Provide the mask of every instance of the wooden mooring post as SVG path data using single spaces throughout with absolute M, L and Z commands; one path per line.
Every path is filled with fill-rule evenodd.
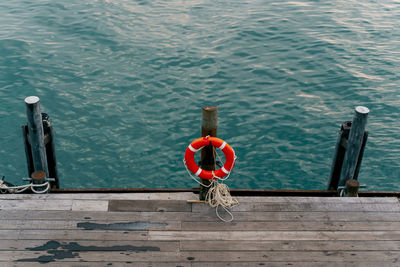
M 343 163 L 344 156 L 346 151 L 347 143 L 351 125 L 352 121 L 346 121 L 341 124 L 341 127 L 338 135 L 336 145 L 331 168 L 330 179 L 328 185 L 328 190 L 336 190 L 338 186 L 341 171 Z
M 47 177 L 49 177 L 49 173 L 48 168 L 47 159 L 44 141 L 44 132 L 42 120 L 42 116 L 40 108 L 40 99 L 35 96 L 30 96 L 25 98 L 27 117 L 28 132 L 29 136 L 29 140 L 33 161 L 33 167 L 35 171 L 41 170 L 45 172 Z M 29 176 L 32 174 L 30 172 Z
M 341 126 L 335 149 L 335 153 L 333 159 L 328 190 L 336 189 L 338 190 L 344 188 L 347 180 L 353 179 L 357 180 L 368 135 L 368 132 L 365 131 L 369 109 L 365 107 L 359 106 L 355 108 L 355 113 L 352 122 L 344 122 Z
M 57 165 L 55 153 L 55 146 L 53 129 L 50 123 L 49 116 L 45 113 L 41 113 L 40 106 L 40 99 L 35 96 L 26 97 L 25 99 L 27 114 L 27 125 L 23 125 L 22 129 L 28 172 L 28 176 L 34 178 L 33 174 L 38 171 L 42 171 L 45 173 L 45 177 L 50 177 L 56 179 L 51 182 L 51 188 L 59 188 L 59 182 L 57 170 Z M 34 175 L 36 178 L 37 174 Z
M 202 122 L 201 131 L 202 137 L 208 136 L 217 137 L 218 119 L 217 112 L 219 107 L 215 106 L 207 106 L 202 108 Z M 201 157 L 200 168 L 206 170 L 211 171 L 216 169 L 216 163 L 214 147 L 210 145 L 211 146 L 204 147 L 201 152 Z M 200 185 L 199 200 L 205 200 L 209 187 L 205 187 L 211 185 L 211 180 L 201 179 L 201 183 L 207 186 Z
M 50 182 L 51 184 L 51 188 L 59 188 L 59 182 L 57 166 L 56 153 L 54 134 L 53 126 L 51 124 L 49 115 L 45 113 L 42 113 L 42 117 L 44 132 L 45 142 L 46 152 L 48 163 L 49 176 L 55 179 L 56 180 Z

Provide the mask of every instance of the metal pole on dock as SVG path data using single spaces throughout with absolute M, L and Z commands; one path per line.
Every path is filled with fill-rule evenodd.
M 202 137 L 208 136 L 217 137 L 218 119 L 217 115 L 218 107 L 216 106 L 207 106 L 202 108 L 202 122 L 201 131 Z M 213 146 L 209 146 L 203 148 L 201 152 L 201 161 L 200 168 L 206 170 L 211 171 L 216 169 L 216 162 L 214 150 Z M 200 184 L 199 200 L 205 200 L 209 187 L 206 187 Z M 209 186 L 212 180 L 201 179 L 201 182 L 205 185 Z
M 32 182 L 32 183 L 37 184 L 41 184 L 45 182 L 46 175 L 44 171 L 36 171 L 31 174 Z
M 44 133 L 42 119 L 42 115 L 40 109 L 40 99 L 35 96 L 30 96 L 25 98 L 27 116 L 29 139 L 33 160 L 33 166 L 35 171 L 44 171 L 49 178 L 49 174 L 47 161 L 46 150 L 44 142 Z
M 347 144 L 346 152 L 344 158 L 339 181 L 338 186 L 345 186 L 347 180 L 353 179 L 356 171 L 357 165 L 359 161 L 360 152 L 362 147 L 363 141 L 365 134 L 365 127 L 366 127 L 369 110 L 368 108 L 362 106 L 358 106 L 355 108 L 355 112 L 352 123 Z

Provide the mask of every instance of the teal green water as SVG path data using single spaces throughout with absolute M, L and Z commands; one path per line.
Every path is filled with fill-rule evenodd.
M 62 188 L 121 187 L 152 187 L 175 188 L 198 186 L 187 174 L 182 162 L 186 146 L 200 135 L 201 105 L 219 105 L 219 137 L 227 141 L 236 151 L 238 160 L 228 185 L 235 188 L 290 189 L 326 189 L 336 137 L 341 122 L 352 118 L 354 106 L 365 105 L 371 110 L 367 127 L 370 132 L 359 179 L 370 190 L 400 190 L 400 81 L 400 2 L 392 0 L 273 1 L 261 0 L 242 1 L 108 0 L 43 0 L 29 1 L 16 0 L 0 2 L 0 119 L 0 174 L 13 183 L 21 183 L 20 178 L 27 175 L 20 126 L 25 123 L 24 97 L 31 95 L 39 95 L 43 111 L 49 113 L 56 132 L 57 155 Z

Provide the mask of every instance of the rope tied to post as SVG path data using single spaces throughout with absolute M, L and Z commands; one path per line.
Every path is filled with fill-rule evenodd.
M 21 193 L 29 189 L 34 193 L 39 194 L 41 194 L 49 192 L 50 188 L 50 183 L 51 182 L 47 181 L 41 184 L 34 184 L 32 183 L 24 185 L 16 186 L 10 186 L 6 185 L 4 181 L 0 179 L 0 191 L 2 194 L 9 193 L 13 194 L 17 193 Z M 43 189 L 39 189 L 39 190 L 36 188 L 45 188 Z
M 183 162 L 186 169 L 191 178 L 201 185 L 209 188 L 204 201 L 209 204 L 211 208 L 216 208 L 216 214 L 219 219 L 225 222 L 229 222 L 233 220 L 233 215 L 228 209 L 239 204 L 238 200 L 231 196 L 227 185 L 222 183 L 229 178 L 232 170 L 237 158 L 233 149 L 224 141 L 215 137 L 206 136 L 193 141 L 186 150 Z M 201 169 L 195 162 L 194 158 L 194 154 L 203 148 L 209 145 L 218 148 L 224 153 L 226 161 L 224 165 L 217 170 L 209 171 Z M 227 220 L 221 217 L 218 211 L 219 206 L 222 206 L 225 211 L 229 214 L 231 218 Z M 203 184 L 200 179 L 196 179 L 192 174 L 202 179 L 211 180 L 211 184 L 207 185 Z M 214 156 L 218 157 L 219 161 L 222 162 L 221 158 L 214 148 Z
M 209 205 L 209 206 L 216 209 L 216 214 L 219 219 L 225 222 L 231 222 L 233 219 L 233 215 L 228 209 L 238 205 L 239 203 L 237 199 L 232 197 L 230 194 L 228 186 L 222 182 L 218 182 L 217 180 L 213 180 L 212 184 L 207 193 L 205 202 L 206 201 Z M 229 214 L 231 218 L 227 220 L 221 217 L 218 211 L 219 206 L 220 206 Z

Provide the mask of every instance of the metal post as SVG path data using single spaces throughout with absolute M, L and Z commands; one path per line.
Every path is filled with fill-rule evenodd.
M 47 177 L 49 177 L 48 165 L 47 163 L 46 150 L 44 142 L 44 133 L 42 121 L 42 115 L 40 109 L 40 99 L 35 96 L 30 96 L 25 98 L 27 116 L 29 139 L 32 152 L 34 170 L 37 171 L 41 170 L 45 172 Z
M 369 109 L 360 105 L 355 108 L 355 112 L 350 131 L 348 140 L 347 147 L 344 159 L 339 182 L 338 186 L 345 186 L 346 181 L 354 178 L 354 176 L 359 158 L 360 152 L 364 137 L 365 129 L 367 123 L 367 119 L 369 111 Z
M 202 137 L 208 136 L 217 137 L 218 118 L 217 114 L 218 108 L 217 106 L 210 106 L 206 107 L 202 107 L 202 124 L 201 131 Z M 216 162 L 214 150 L 213 146 L 209 146 L 203 148 L 201 152 L 201 161 L 200 168 L 210 171 L 215 170 L 216 166 Z M 199 200 L 205 200 L 209 187 L 207 187 L 200 185 Z M 211 180 L 201 179 L 201 182 L 205 185 L 210 185 Z
M 45 182 L 46 175 L 44 171 L 36 171 L 31 174 L 32 182 L 32 183 L 37 184 L 41 184 Z

